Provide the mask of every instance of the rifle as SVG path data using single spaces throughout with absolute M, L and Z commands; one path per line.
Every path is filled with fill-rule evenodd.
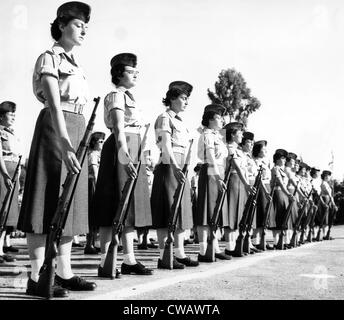
M 236 241 L 236 245 L 233 254 L 233 256 L 237 257 L 241 257 L 245 255 L 243 251 L 243 246 L 244 234 L 248 220 L 249 219 L 252 206 L 256 200 L 256 194 L 258 193 L 258 189 L 256 188 L 256 192 L 251 192 L 245 204 L 243 215 L 240 221 L 239 226 L 239 234 Z M 261 174 L 261 170 L 257 176 L 253 187 L 257 187 L 259 186 Z
M 122 232 L 126 218 L 127 218 L 129 206 L 132 196 L 134 192 L 138 176 L 142 161 L 141 156 L 142 147 L 146 143 L 147 135 L 150 125 L 151 124 L 147 124 L 144 136 L 138 150 L 137 159 L 137 163 L 135 167 L 137 173 L 136 178 L 127 177 L 128 178 L 122 190 L 122 194 L 116 214 L 112 224 L 112 237 L 106 256 L 104 263 L 103 270 L 103 276 L 113 279 L 115 276 L 115 267 L 117 263 L 117 257 L 119 242 L 119 234 Z
M 173 269 L 173 253 L 174 233 L 179 213 L 180 206 L 184 191 L 185 187 L 186 180 L 178 184 L 174 197 L 174 200 L 171 208 L 168 226 L 168 232 L 167 239 L 165 242 L 164 250 L 162 259 L 162 263 L 167 266 L 171 269 Z M 190 142 L 190 144 L 188 152 L 184 166 L 182 170 L 183 174 L 185 175 L 185 179 L 187 179 L 188 168 L 191 156 L 191 150 L 193 142 L 193 138 Z
M 281 231 L 279 236 L 279 240 L 276 247 L 278 250 L 282 250 L 285 249 L 284 244 L 284 240 L 285 230 L 287 230 L 287 224 L 290 217 L 292 211 L 292 207 L 294 203 L 295 199 L 294 199 L 289 202 L 285 216 L 282 224 Z M 293 196 L 297 195 L 296 194 L 299 183 L 299 181 L 298 181 L 294 191 Z
M 4 198 L 0 212 L 0 237 L 6 226 L 7 221 L 11 206 L 13 198 L 15 188 L 16 188 L 17 181 L 17 177 L 19 173 L 22 155 L 20 155 L 19 158 L 15 171 L 11 179 L 12 185 L 12 187 L 8 189 Z
M 57 206 L 51 221 L 46 239 L 45 256 L 44 262 L 41 268 L 37 288 L 37 295 L 43 297 L 49 298 L 53 297 L 53 288 L 55 273 L 55 259 L 57 255 L 57 249 L 59 245 L 67 219 L 68 214 L 75 191 L 81 170 L 78 174 L 73 174 L 72 172 L 68 172 L 65 180 L 63 184 L 63 190 L 61 195 L 58 200 Z M 95 105 L 83 137 L 79 145 L 76 153 L 76 157 L 82 167 L 86 156 L 89 142 L 92 132 L 94 126 L 94 122 L 96 114 L 96 110 L 100 101 L 100 97 L 94 98 Z
M 272 189 L 270 193 L 270 199 L 266 205 L 264 215 L 262 231 L 260 245 L 259 243 L 258 249 L 265 251 L 266 249 L 266 231 L 270 214 L 271 209 L 273 204 L 273 197 L 275 190 L 276 185 L 276 181 L 274 181 Z
M 215 254 L 215 245 L 216 233 L 221 210 L 222 210 L 223 205 L 225 197 L 228 187 L 230 179 L 231 168 L 232 164 L 232 158 L 231 158 L 228 166 L 225 173 L 224 182 L 226 186 L 226 189 L 221 191 L 218 195 L 216 203 L 213 214 L 209 222 L 209 226 L 210 232 L 208 240 L 207 249 L 205 255 L 205 257 L 211 259 L 211 261 L 215 262 L 216 261 Z
M 261 165 L 260 167 L 254 185 L 255 189 L 256 187 L 256 192 L 254 198 L 253 196 L 253 201 L 247 221 L 248 221 L 246 228 L 246 233 L 244 239 L 243 247 L 243 251 L 249 254 L 251 253 L 250 244 L 250 236 L 251 238 L 250 232 L 252 228 L 253 220 L 256 212 L 256 208 L 259 191 L 259 189 L 261 186 L 261 178 L 263 169 Z
M 301 223 L 303 217 L 305 213 L 307 208 L 307 203 L 308 205 L 310 197 L 312 194 L 312 190 L 311 190 L 304 202 L 299 214 L 299 215 L 295 224 L 292 237 L 290 241 L 290 245 L 293 247 L 296 247 L 297 245 L 297 234 L 299 230 Z

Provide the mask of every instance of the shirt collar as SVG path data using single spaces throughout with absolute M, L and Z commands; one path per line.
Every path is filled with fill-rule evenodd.
M 57 42 L 55 42 L 52 48 L 52 50 L 55 54 L 59 55 L 63 55 L 71 62 L 76 65 L 77 65 L 77 61 L 76 63 L 75 58 L 72 53 L 69 55 L 68 55 L 63 47 Z
M 166 112 L 170 115 L 171 118 L 176 118 L 181 121 L 181 119 L 172 109 L 168 109 Z

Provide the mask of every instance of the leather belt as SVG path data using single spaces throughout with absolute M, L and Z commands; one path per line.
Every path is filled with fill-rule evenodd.
M 61 101 L 60 104 L 62 110 L 65 111 L 77 114 L 81 114 L 83 113 L 83 109 L 84 105 L 75 103 L 67 102 L 65 102 Z M 46 100 L 45 104 L 44 102 L 45 107 L 49 107 Z

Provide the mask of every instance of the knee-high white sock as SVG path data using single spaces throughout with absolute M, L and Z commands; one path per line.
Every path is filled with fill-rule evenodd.
M 160 259 L 163 259 L 164 249 L 159 249 L 159 255 Z
M 219 245 L 218 239 L 216 237 L 214 240 L 214 245 L 215 253 L 220 253 L 221 251 Z
M 70 254 L 71 253 L 57 256 L 57 263 L 56 274 L 62 278 L 65 279 L 69 279 L 73 277 L 74 275 L 71 268 L 71 256 Z
M 123 263 L 129 265 L 135 265 L 137 263 L 134 255 L 134 252 L 130 252 L 126 254 L 123 254 Z
M 199 243 L 200 249 L 200 253 L 201 255 L 205 255 L 207 248 L 207 242 L 201 242 Z
M 101 257 L 100 266 L 103 267 L 105 262 L 106 256 L 108 254 L 105 253 L 104 255 L 102 252 Z
M 37 260 L 32 260 L 30 261 L 31 267 L 31 273 L 30 277 L 33 281 L 38 282 L 39 278 L 39 272 L 41 267 L 42 267 L 44 260 L 45 259 L 35 259 Z
M 176 257 L 181 259 L 186 258 L 185 252 L 184 251 L 184 247 L 182 246 L 178 248 L 175 248 L 175 255 Z

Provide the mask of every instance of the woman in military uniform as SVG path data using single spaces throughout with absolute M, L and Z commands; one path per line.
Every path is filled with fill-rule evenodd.
M 87 161 L 82 169 L 76 157 L 75 152 L 85 132 L 85 120 L 82 114 L 83 108 L 87 102 L 87 84 L 81 68 L 73 54 L 73 47 L 81 45 L 86 34 L 87 24 L 90 17 L 90 8 L 87 4 L 80 2 L 67 2 L 59 7 L 57 11 L 57 17 L 51 26 L 51 34 L 55 41 L 53 47 L 40 55 L 35 65 L 33 77 L 33 88 L 36 98 L 45 105 L 38 117 L 31 146 L 26 177 L 25 186 L 18 225 L 18 229 L 26 232 L 31 266 L 31 272 L 26 292 L 30 295 L 36 295 L 40 269 L 44 261 L 46 237 L 52 217 L 56 209 L 61 187 L 68 171 L 76 174 L 80 172 L 78 183 L 58 250 L 54 292 L 54 296 L 63 297 L 67 296 L 68 292 L 65 288 L 72 290 L 94 290 L 97 284 L 85 280 L 73 274 L 71 267 L 71 250 L 73 235 L 86 233 L 88 228 L 87 217 L 88 207 L 86 199 L 88 191 Z
M 321 224 L 323 217 L 324 217 L 322 228 L 322 230 L 320 230 L 320 235 L 322 232 L 323 236 L 325 236 L 328 230 L 329 220 L 330 210 L 338 210 L 333 197 L 332 194 L 332 189 L 329 183 L 332 174 L 331 171 L 327 170 L 323 170 L 321 177 L 322 181 L 321 186 L 321 191 L 320 196 L 323 201 L 320 205 L 321 207 L 319 216 L 319 226 L 320 228 Z M 322 239 L 322 237 L 319 238 Z
M 275 245 L 278 243 L 278 236 L 282 228 L 283 221 L 285 217 L 289 203 L 289 201 L 294 201 L 294 196 L 289 192 L 287 187 L 289 179 L 285 171 L 285 162 L 288 155 L 287 151 L 283 149 L 277 149 L 273 157 L 274 166 L 271 171 L 272 176 L 271 181 L 271 188 L 275 183 L 275 191 L 273 197 L 273 202 L 275 210 L 270 216 L 270 220 L 269 225 L 273 232 L 273 234 Z
M 165 242 L 167 238 L 167 229 L 171 213 L 171 209 L 174 199 L 174 195 L 179 184 L 185 181 L 185 187 L 181 202 L 179 215 L 174 236 L 175 255 L 173 261 L 173 269 L 182 269 L 186 266 L 197 266 L 198 262 L 185 255 L 184 248 L 184 241 L 185 229 L 189 229 L 193 227 L 192 211 L 191 205 L 190 186 L 188 179 L 182 171 L 189 145 L 189 132 L 180 115 L 185 110 L 188 105 L 188 100 L 193 87 L 189 83 L 182 81 L 175 81 L 170 84 L 163 103 L 167 108 L 165 112 L 158 116 L 155 122 L 155 131 L 156 141 L 161 153 L 160 154 L 159 162 L 155 168 L 151 199 L 153 228 L 157 228 L 157 233 L 159 245 L 160 257 L 158 261 L 158 268 L 169 269 L 169 266 L 165 265 L 162 260 Z
M 123 262 L 121 266 L 121 274 L 129 274 L 150 275 L 154 272 L 135 259 L 134 250 L 134 241 L 135 227 L 146 227 L 152 225 L 148 181 L 145 168 L 143 163 L 138 173 L 134 167 L 137 162 L 138 150 L 141 143 L 141 131 L 143 124 L 133 97 L 129 90 L 136 85 L 138 70 L 136 69 L 137 63 L 137 56 L 131 53 L 121 53 L 113 57 L 110 61 L 112 81 L 115 87 L 104 99 L 104 115 L 105 125 L 111 130 L 111 134 L 105 142 L 102 151 L 98 178 L 91 213 L 91 220 L 93 224 L 100 227 L 101 261 L 98 271 L 98 277 L 106 277 L 103 271 L 106 256 L 112 237 L 112 227 L 116 212 L 118 208 L 122 191 L 126 182 L 130 178 L 137 178 L 136 186 L 129 205 L 128 214 L 124 223 L 124 227 L 121 237 L 123 245 Z M 116 277 L 119 277 L 119 270 L 116 270 Z
M 12 184 L 11 179 L 15 171 L 19 158 L 19 142 L 15 135 L 12 127 L 14 123 L 15 119 L 16 103 L 9 101 L 5 101 L 0 104 L 0 134 L 1 138 L 0 151 L 0 171 L 3 179 L 0 179 L 0 205 L 2 205 L 8 189 L 9 187 L 13 187 Z M 4 253 L 11 251 L 15 252 L 19 250 L 14 248 L 8 243 L 9 234 L 17 224 L 19 215 L 18 204 L 19 182 L 19 174 L 18 174 L 10 209 L 6 223 L 5 231 L 0 236 L 0 263 L 7 262 L 12 262 L 16 259 L 11 255 Z M 3 246 L 5 242 L 6 246 Z
M 257 168 L 262 167 L 261 186 L 258 191 L 255 222 L 256 229 L 253 230 L 253 239 L 252 241 L 254 245 L 258 246 L 261 238 L 264 219 L 266 212 L 265 212 L 268 201 L 271 201 L 271 195 L 270 197 L 271 189 L 270 183 L 271 181 L 271 171 L 269 162 L 267 158 L 267 140 L 261 140 L 254 143 L 252 152 L 252 156 L 256 164 Z M 273 215 L 272 211 L 275 209 L 271 205 L 271 209 L 269 213 L 269 216 Z M 270 245 L 268 243 L 266 249 L 272 249 L 274 248 Z
M 232 162 L 229 186 L 227 190 L 228 206 L 228 214 L 223 216 L 223 225 L 225 233 L 226 247 L 225 254 L 235 256 L 242 256 L 246 254 L 239 255 L 234 251 L 238 234 L 238 228 L 249 193 L 254 191 L 252 187 L 251 187 L 247 178 L 246 157 L 243 152 L 239 147 L 243 137 L 243 124 L 236 122 L 231 122 L 224 127 L 226 134 L 226 139 L 228 151 L 228 157 Z
M 194 219 L 194 223 L 197 227 L 197 232 L 199 241 L 200 249 L 198 257 L 198 262 L 212 262 L 212 259 L 208 259 L 205 255 L 207 248 L 207 241 L 209 230 L 209 224 L 214 212 L 216 206 L 218 195 L 226 190 L 226 186 L 223 180 L 225 174 L 226 160 L 228 155 L 228 151 L 222 137 L 219 132 L 223 126 L 223 114 L 225 109 L 222 105 L 212 104 L 205 107 L 202 119 L 202 124 L 204 128 L 198 142 L 198 157 L 203 162 L 200 170 L 198 182 L 198 194 L 196 212 Z M 215 240 L 215 258 L 229 260 L 232 257 L 227 255 L 223 252 L 221 252 L 216 237 Z M 222 214 L 228 215 L 228 206 L 224 205 L 220 213 L 220 222 L 222 219 Z M 228 202 L 226 197 L 224 203 Z

